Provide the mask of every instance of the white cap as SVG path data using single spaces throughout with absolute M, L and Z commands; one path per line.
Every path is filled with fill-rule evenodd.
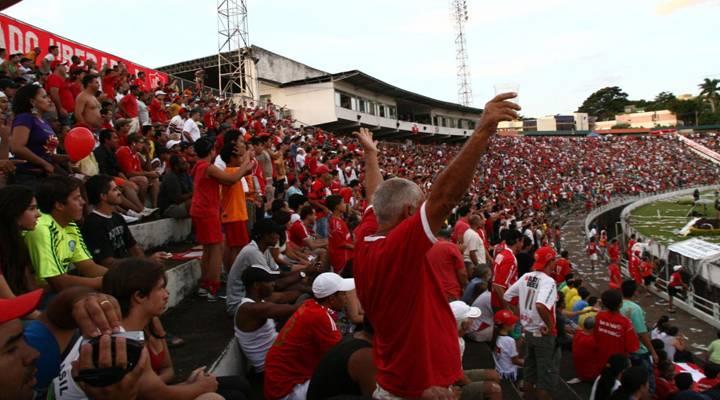
M 346 292 L 354 289 L 355 287 L 354 279 L 344 279 L 338 274 L 330 272 L 326 272 L 319 275 L 314 281 L 312 285 L 312 291 L 316 298 L 320 299 L 325 298 L 337 292 Z
M 161 90 L 157 90 L 155 93 L 155 96 L 166 95 L 167 93 Z
M 168 140 L 166 144 L 166 148 L 168 149 L 172 149 L 172 147 L 181 143 L 181 141 L 179 140 Z
M 265 265 L 259 264 L 253 264 L 249 267 L 252 268 L 256 268 L 261 269 L 272 275 L 279 275 L 280 273 L 279 267 L 278 269 L 273 269 Z
M 681 265 L 675 265 L 673 268 L 673 270 L 677 272 L 678 271 L 682 269 L 684 267 Z
M 461 321 L 468 319 L 474 319 L 480 317 L 482 313 L 479 308 L 475 307 L 468 306 L 465 302 L 461 301 L 454 301 L 450 303 L 451 309 L 456 320 Z

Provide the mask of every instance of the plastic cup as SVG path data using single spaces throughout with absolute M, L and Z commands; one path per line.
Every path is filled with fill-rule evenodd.
M 498 84 L 494 85 L 495 95 L 503 93 L 507 93 L 511 92 L 516 94 L 516 97 L 508 100 L 517 104 L 519 104 L 519 85 L 510 83 L 506 83 L 504 84 Z

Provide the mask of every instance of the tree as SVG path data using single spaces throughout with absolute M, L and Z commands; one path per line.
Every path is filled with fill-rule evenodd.
M 698 115 L 701 109 L 699 102 L 695 98 L 690 100 L 677 100 L 669 110 L 675 113 L 678 119 L 684 122 L 685 125 L 698 125 Z
M 579 108 L 577 112 L 583 112 L 596 117 L 601 121 L 613 119 L 615 115 L 623 112 L 625 106 L 629 104 L 627 93 L 623 92 L 620 87 L 614 86 L 603 88 L 590 95 Z
M 660 92 L 655 98 L 652 102 L 650 102 L 646 110 L 649 111 L 668 110 L 672 110 L 676 107 L 677 99 L 673 93 L 669 92 Z
M 720 91 L 720 79 L 711 79 L 705 78 L 703 83 L 699 84 L 700 92 L 700 97 L 707 101 L 710 105 L 711 109 L 711 113 L 714 114 L 717 112 L 717 107 L 718 95 Z

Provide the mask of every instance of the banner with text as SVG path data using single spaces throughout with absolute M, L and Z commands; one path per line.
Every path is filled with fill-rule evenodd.
M 42 51 L 40 57 L 44 57 L 47 53 L 49 46 L 56 45 L 59 49 L 59 57 L 64 61 L 70 61 L 71 57 L 76 55 L 83 61 L 90 59 L 95 61 L 99 69 L 105 66 L 113 66 L 119 63 L 125 64 L 129 73 L 134 74 L 142 70 L 145 74 L 147 87 L 154 88 L 169 81 L 167 74 L 140 65 L 116 56 L 73 41 L 23 22 L 0 13 L 0 48 L 6 49 L 8 54 L 22 53 L 26 54 L 38 46 Z

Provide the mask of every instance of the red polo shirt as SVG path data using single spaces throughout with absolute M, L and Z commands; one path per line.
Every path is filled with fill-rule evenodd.
M 603 311 L 597 314 L 594 332 L 598 345 L 597 360 L 600 365 L 604 365 L 611 355 L 619 353 L 627 355 L 638 350 L 640 343 L 631 321 L 620 313 L 612 313 L 607 311 Z
M 124 116 L 127 118 L 134 118 L 138 117 L 138 108 L 137 97 L 130 93 L 122 97 L 119 103 L 119 106 L 123 112 Z
M 499 252 L 494 261 L 494 271 L 492 280 L 492 284 L 501 286 L 506 290 L 514 283 L 517 281 L 518 277 L 517 261 L 513 252 L 509 248 L 505 247 Z M 491 303 L 494 308 L 502 308 L 502 303 L 493 290 L 491 293 Z
M 601 369 L 596 360 L 597 352 L 597 341 L 592 333 L 588 334 L 579 329 L 575 334 L 572 341 L 572 355 L 575 372 L 577 378 L 584 381 L 593 381 L 599 374 Z
M 457 271 L 465 268 L 463 257 L 458 248 L 454 243 L 446 240 L 439 240 L 431 249 L 427 254 L 427 263 L 431 268 L 436 269 L 441 280 L 441 284 L 444 293 L 448 299 L 460 299 L 462 295 L 462 289 L 457 277 Z
M 299 247 L 305 247 L 306 245 L 304 240 L 310 236 L 302 220 L 297 220 L 292 224 L 288 230 L 289 240 L 294 244 Z
M 432 386 L 448 387 L 462 378 L 463 374 L 456 323 L 442 289 L 440 276 L 437 270 L 428 264 L 426 255 L 436 240 L 429 228 L 423 204 L 418 212 L 403 221 L 384 236 L 357 236 L 353 263 L 357 293 L 365 312 L 375 331 L 373 351 L 377 370 L 376 381 L 384 389 L 396 396 L 405 397 L 420 397 L 424 390 Z M 373 209 L 368 209 L 355 233 L 367 234 L 378 229 Z
M 134 154 L 128 146 L 120 146 L 117 150 L 115 155 L 119 165 L 124 173 L 126 174 L 130 172 L 142 172 L 141 163 L 138 155 Z
M 349 229 L 345 221 L 334 216 L 330 216 L 329 221 L 329 226 L 328 249 L 330 263 L 336 273 L 340 273 L 346 265 L 348 261 L 352 259 L 353 250 L 351 249 L 341 247 L 341 246 L 353 243 Z
M 320 305 L 313 298 L 305 301 L 286 322 L 266 356 L 264 378 L 264 397 L 271 400 L 283 398 L 289 394 L 295 385 L 303 383 L 311 378 L 320 361 L 327 351 L 339 342 L 342 337 L 334 321 L 327 308 Z
M 74 97 L 70 88 L 68 82 L 61 77 L 53 73 L 49 75 L 46 81 L 45 88 L 49 95 L 52 88 L 58 88 L 58 93 L 62 107 L 69 113 L 74 113 Z

